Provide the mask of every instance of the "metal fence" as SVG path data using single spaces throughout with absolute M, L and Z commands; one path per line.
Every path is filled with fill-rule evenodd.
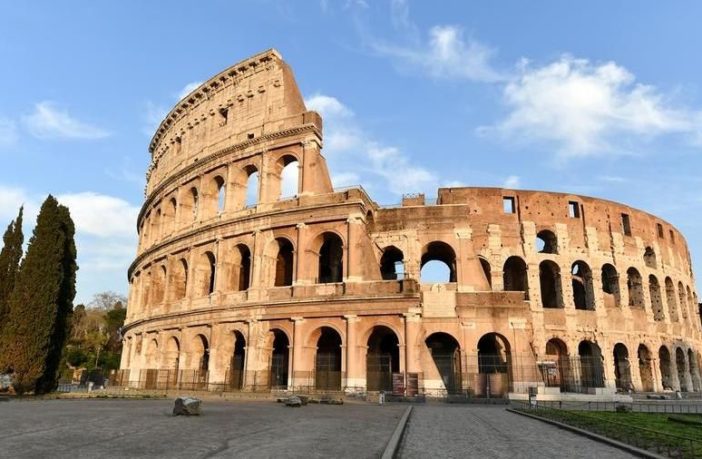
M 585 402 L 575 401 L 549 401 L 535 400 L 530 403 L 525 401 L 511 401 L 512 405 L 518 408 L 552 409 L 570 411 L 606 411 L 613 412 L 619 410 L 624 410 L 633 412 L 646 413 L 675 414 L 698 414 L 702 415 L 702 402 L 694 400 L 653 400 L 649 401 L 639 400 L 631 402 L 597 401 L 589 401 Z

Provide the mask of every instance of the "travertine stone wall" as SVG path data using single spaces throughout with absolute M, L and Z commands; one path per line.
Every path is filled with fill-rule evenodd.
M 619 203 L 577 195 L 492 188 L 441 188 L 436 205 L 425 205 L 423 195 L 408 196 L 400 207 L 381 208 L 359 187 L 334 191 L 322 154 L 322 120 L 318 113 L 307 111 L 291 71 L 275 50 L 269 50 L 237 64 L 208 80 L 176 105 L 159 127 L 151 143 L 145 202 L 138 218 L 139 243 L 137 256 L 129 270 L 130 293 L 122 365 L 135 381 L 146 369 L 206 371 L 209 384 L 226 383 L 234 364 L 245 372 L 241 387 L 252 387 L 251 373 L 275 386 L 314 385 L 329 354 L 331 374 L 338 375 L 340 390 L 371 390 L 376 354 L 388 359 L 387 371 L 420 373 L 420 387 L 427 391 L 464 389 L 480 394 L 504 378 L 512 391 L 522 391 L 531 385 L 549 385 L 543 369 L 556 363 L 563 391 L 567 360 L 580 362 L 582 374 L 590 357 L 601 369 L 594 386 L 641 390 L 702 390 L 699 372 L 702 326 L 688 248 L 682 234 L 662 219 Z M 443 282 L 422 283 L 422 267 L 431 261 L 444 263 L 450 273 Z

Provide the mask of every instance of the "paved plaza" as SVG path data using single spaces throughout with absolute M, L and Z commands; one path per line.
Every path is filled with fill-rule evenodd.
M 614 459 L 635 457 L 623 451 L 558 428 L 551 425 L 506 411 L 503 406 L 496 406 L 430 404 L 423 406 L 415 406 L 400 451 L 400 458 L 427 458 L 431 457 L 452 458 L 479 458 L 483 459 L 500 458 L 603 458 Z
M 175 417 L 171 415 L 173 400 L 92 400 L 51 400 L 13 401 L 0 403 L 0 458 L 103 458 L 146 457 L 152 458 L 283 457 L 327 458 L 332 457 L 375 458 L 380 456 L 407 405 L 402 404 L 381 406 L 349 402 L 343 406 L 311 405 L 300 408 L 288 408 L 270 401 L 249 401 L 229 402 L 205 400 L 201 417 Z M 415 405 L 399 453 L 401 458 L 457 457 L 504 458 L 527 457 L 550 458 L 631 457 L 627 453 L 538 421 L 507 412 L 502 406 L 450 405 L 438 403 Z

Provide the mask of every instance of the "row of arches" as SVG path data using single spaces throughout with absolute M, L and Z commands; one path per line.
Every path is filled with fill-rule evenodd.
M 230 168 L 201 179 L 175 192 L 159 203 L 149 212 L 145 214 L 140 229 L 142 247 L 147 247 L 198 221 L 207 220 L 225 212 L 239 210 L 257 205 L 261 201 L 262 195 L 259 165 L 250 163 L 236 169 Z M 273 165 L 273 171 L 267 181 L 266 200 L 271 201 L 295 197 L 298 193 L 300 184 L 299 175 L 300 164 L 296 156 L 289 154 L 284 154 Z

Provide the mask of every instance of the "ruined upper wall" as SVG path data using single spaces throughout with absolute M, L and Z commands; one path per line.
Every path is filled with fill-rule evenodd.
M 147 176 L 147 195 L 167 177 L 171 176 L 179 170 L 223 149 L 254 142 L 306 124 L 312 124 L 321 132 L 321 117 L 306 115 L 307 111 L 291 70 L 276 50 L 268 50 L 238 63 L 212 77 L 181 100 L 167 115 L 155 133 L 149 147 L 152 157 Z

